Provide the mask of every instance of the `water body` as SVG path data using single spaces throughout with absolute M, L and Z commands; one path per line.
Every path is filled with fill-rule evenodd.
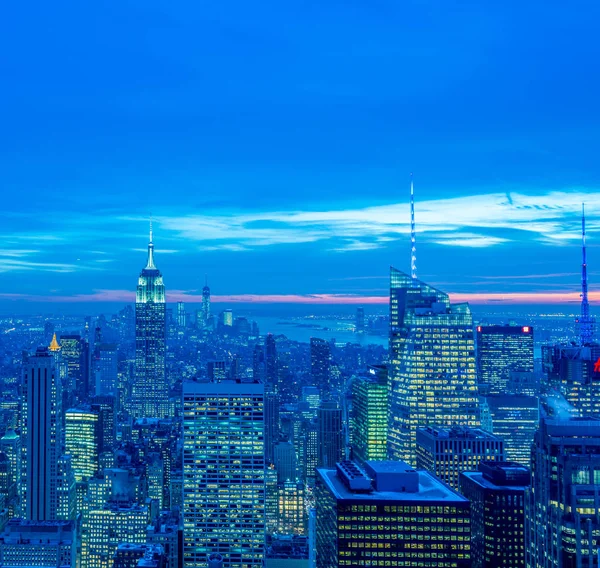
M 369 335 L 362 333 L 356 333 L 352 322 L 348 321 L 333 319 L 285 318 L 252 315 L 252 320 L 256 321 L 262 334 L 284 335 L 290 340 L 309 343 L 311 336 L 327 340 L 335 339 L 337 344 L 356 343 L 362 345 L 374 344 L 388 347 L 388 337 Z

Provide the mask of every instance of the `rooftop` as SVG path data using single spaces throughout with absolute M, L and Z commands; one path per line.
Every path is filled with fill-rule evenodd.
M 413 470 L 406 464 L 402 462 L 382 461 L 384 462 L 367 462 L 365 469 L 370 473 L 391 477 L 411 474 L 417 477 L 418 491 L 379 490 L 375 488 L 368 492 L 361 491 L 357 492 L 350 489 L 338 474 L 336 469 L 322 468 L 317 470 L 322 480 L 338 500 L 367 501 L 379 500 L 384 501 L 407 502 L 454 503 L 466 503 L 468 500 L 427 472 Z M 382 486 L 388 488 L 389 477 Z

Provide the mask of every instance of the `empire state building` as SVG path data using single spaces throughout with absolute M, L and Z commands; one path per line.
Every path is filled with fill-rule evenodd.
M 168 386 L 166 381 L 165 362 L 166 340 L 166 312 L 165 289 L 162 274 L 154 264 L 154 248 L 151 227 L 147 264 L 140 274 L 136 291 L 135 334 L 136 355 L 135 360 L 135 374 L 132 390 L 132 413 L 135 418 L 161 418 L 169 414 Z

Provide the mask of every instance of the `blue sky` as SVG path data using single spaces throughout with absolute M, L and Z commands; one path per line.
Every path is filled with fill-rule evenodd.
M 207 272 L 214 294 L 259 296 L 329 294 L 386 295 L 388 265 L 409 270 L 408 179 L 415 172 L 419 276 L 451 291 L 472 294 L 573 292 L 579 281 L 578 227 L 581 200 L 588 204 L 591 288 L 600 277 L 597 237 L 600 225 L 599 94 L 597 25 L 600 7 L 596 2 L 577 2 L 577 9 L 560 2 L 478 2 L 296 1 L 282 2 L 215 2 L 13 3 L 3 7 L 0 41 L 2 132 L 0 139 L 0 295 L 5 299 L 84 295 L 100 300 L 103 291 L 133 290 L 145 257 L 148 216 L 155 217 L 156 258 L 168 289 L 194 295 Z

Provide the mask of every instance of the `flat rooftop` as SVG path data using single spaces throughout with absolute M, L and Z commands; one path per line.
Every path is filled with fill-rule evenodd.
M 264 393 L 264 385 L 261 383 L 238 382 L 234 380 L 223 380 L 218 382 L 208 382 L 186 381 L 183 384 L 183 395 L 217 395 L 221 394 L 226 395 L 233 394 L 256 395 Z
M 463 504 L 469 502 L 466 498 L 425 471 L 417 471 L 419 487 L 417 492 L 384 491 L 356 492 L 349 490 L 338 475 L 335 469 L 319 468 L 318 470 L 324 482 L 338 500 L 369 501 L 379 500 L 384 501 L 406 502 L 457 503 Z M 387 473 L 403 473 L 406 469 L 406 464 L 399 462 L 399 469 L 394 470 L 393 462 L 382 462 L 382 466 L 378 469 Z
M 506 485 L 508 484 L 499 485 L 495 484 L 491 479 L 484 477 L 483 473 L 479 471 L 474 472 L 465 472 L 461 473 L 461 474 L 477 483 L 481 486 L 496 491 L 524 491 L 530 487 L 530 484 L 524 485 Z

